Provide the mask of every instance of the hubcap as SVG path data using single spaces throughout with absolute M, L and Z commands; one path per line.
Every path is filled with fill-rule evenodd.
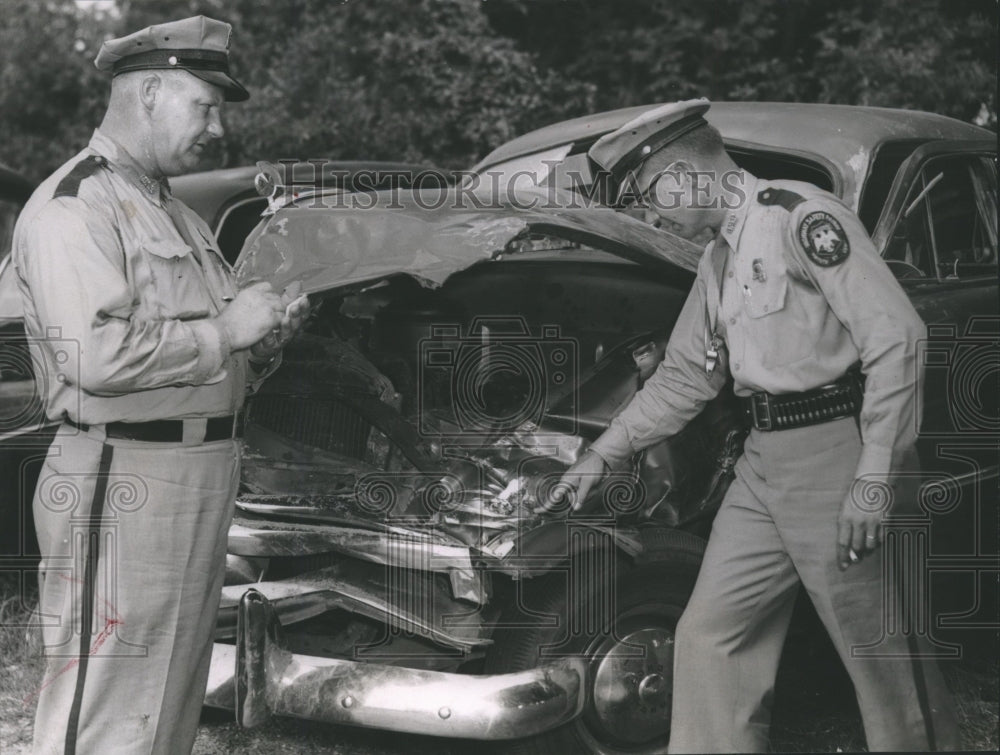
M 593 678 L 593 699 L 596 718 L 602 728 L 614 738 L 629 743 L 643 743 L 667 732 L 670 726 L 672 674 L 674 641 L 672 632 L 662 628 L 645 628 L 634 631 L 613 642 L 599 658 Z

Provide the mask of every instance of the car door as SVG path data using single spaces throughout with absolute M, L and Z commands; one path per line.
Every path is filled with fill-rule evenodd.
M 998 296 L 997 183 L 996 142 L 938 141 L 923 145 L 901 166 L 873 238 L 927 325 L 929 338 L 918 346 L 918 362 L 923 383 L 923 420 L 918 444 L 924 477 L 919 501 L 929 528 L 927 560 L 935 603 L 937 634 L 949 638 L 949 630 L 966 631 L 996 627 L 998 505 L 996 491 L 1000 450 L 1000 300 Z
M 994 433 L 1000 430 L 995 386 L 1000 373 L 1000 352 L 995 347 L 1000 331 L 1000 305 L 998 301 L 998 259 L 996 142 L 988 141 L 935 141 L 919 147 L 900 169 L 872 238 L 928 326 L 929 341 L 924 345 L 925 395 L 924 434 L 933 435 L 979 432 Z

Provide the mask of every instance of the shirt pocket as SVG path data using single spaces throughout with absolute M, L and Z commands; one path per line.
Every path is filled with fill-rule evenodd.
M 147 239 L 139 242 L 149 272 L 148 283 L 141 292 L 141 309 L 149 316 L 155 319 L 172 319 L 187 320 L 204 318 L 210 316 L 210 298 L 204 284 L 200 265 L 190 246 L 179 240 L 168 239 L 160 240 Z
M 777 367 L 801 360 L 812 352 L 814 346 L 805 335 L 802 322 L 797 322 L 790 301 L 789 284 L 785 270 L 763 283 L 752 282 L 744 302 L 744 309 L 747 316 L 747 325 L 751 335 L 750 339 L 762 365 L 766 367 Z
M 758 320 L 778 313 L 784 309 L 787 295 L 788 283 L 786 274 L 782 272 L 763 283 L 752 281 L 749 285 L 745 294 L 745 310 L 750 320 Z

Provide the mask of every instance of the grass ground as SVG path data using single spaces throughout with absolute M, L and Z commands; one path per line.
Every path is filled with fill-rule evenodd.
M 858 710 L 850 683 L 828 645 L 793 638 L 787 647 L 778 676 L 772 730 L 772 748 L 777 752 L 843 752 L 863 750 L 865 742 Z M 456 755 L 464 749 L 461 742 L 338 727 L 290 719 L 274 719 L 259 730 L 241 731 L 227 714 L 206 710 L 195 746 L 196 755 L 293 753 L 299 755 L 330 753 L 337 755 Z M 29 752 L 34 710 L 30 697 L 41 681 L 43 670 L 38 646 L 24 628 L 36 595 L 32 577 L 22 587 L 16 577 L 0 574 L 0 744 L 0 752 L 16 755 Z M 945 677 L 956 701 L 966 750 L 997 751 L 1000 714 L 998 679 L 1000 672 L 996 644 L 984 642 L 974 648 L 960 661 L 944 666 Z

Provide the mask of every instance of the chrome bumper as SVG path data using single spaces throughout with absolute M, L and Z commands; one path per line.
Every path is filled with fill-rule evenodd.
M 487 676 L 466 675 L 292 654 L 278 644 L 279 625 L 273 609 L 263 594 L 251 589 L 240 599 L 236 646 L 215 643 L 205 705 L 236 710 L 237 721 L 246 728 L 259 725 L 275 714 L 335 723 L 438 736 L 487 740 L 503 740 L 538 734 L 568 722 L 579 714 L 584 704 L 586 667 L 582 658 L 564 658 L 527 671 Z

